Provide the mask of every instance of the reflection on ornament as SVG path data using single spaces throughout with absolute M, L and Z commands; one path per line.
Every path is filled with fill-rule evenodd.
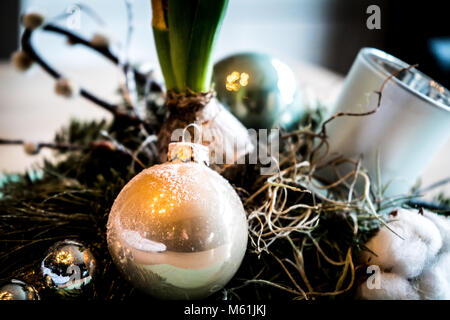
M 238 91 L 242 85 L 242 87 L 243 87 L 247 86 L 248 82 L 249 76 L 248 74 L 244 72 L 240 73 L 236 71 L 234 71 L 226 77 L 226 83 L 225 88 L 229 91 Z
M 145 170 L 132 179 L 123 189 L 115 200 L 108 221 L 108 244 L 113 259 L 125 277 L 138 288 L 156 297 L 164 299 L 195 299 L 205 297 L 222 288 L 232 277 L 239 267 L 245 253 L 247 241 L 247 223 L 244 208 L 236 192 L 224 178 L 203 164 L 208 148 L 198 144 L 182 143 L 170 143 L 168 157 L 171 161 Z
M 73 257 L 71 253 L 66 251 L 61 251 L 57 253 L 55 259 L 56 263 L 61 264 L 68 264 L 73 262 Z
M 288 128 L 300 118 L 303 113 L 301 98 L 294 74 L 288 66 L 280 61 L 267 55 L 254 53 L 232 55 L 220 61 L 214 67 L 213 79 L 219 100 L 228 107 L 233 114 L 245 125 L 249 128 L 271 128 L 278 125 Z
M 41 269 L 47 285 L 51 288 L 57 289 L 59 293 L 65 293 L 73 290 L 77 290 L 91 281 L 95 270 L 95 260 L 91 252 L 82 244 L 76 241 L 70 240 L 64 240 L 57 243 L 50 248 L 41 264 Z
M 36 290 L 31 286 L 23 282 L 18 280 L 13 279 L 0 287 L 0 300 L 41 300 Z

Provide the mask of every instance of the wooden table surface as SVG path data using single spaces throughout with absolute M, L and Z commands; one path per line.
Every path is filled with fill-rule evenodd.
M 54 136 L 55 131 L 67 123 L 70 118 L 87 119 L 111 118 L 108 113 L 82 98 L 67 100 L 55 95 L 53 91 L 54 81 L 37 67 L 25 74 L 15 71 L 9 63 L 0 63 L 0 137 L 4 138 L 43 141 L 50 141 Z M 287 61 L 297 75 L 299 83 L 309 99 L 318 99 L 328 105 L 332 105 L 342 86 L 343 78 L 338 75 L 319 67 L 302 63 Z M 95 92 L 112 102 L 118 101 L 116 90 L 119 79 L 119 75 L 116 69 L 106 66 L 84 68 L 80 67 L 72 70 L 68 69 L 68 74 L 75 74 L 77 80 L 86 87 L 93 88 Z M 21 172 L 42 161 L 43 157 L 52 157 L 52 151 L 46 150 L 35 156 L 25 155 L 21 146 L 0 146 L 0 172 Z M 422 184 L 426 186 L 450 176 L 450 139 L 444 147 L 436 156 L 422 175 Z M 450 184 L 433 191 L 429 198 L 442 190 L 450 196 Z

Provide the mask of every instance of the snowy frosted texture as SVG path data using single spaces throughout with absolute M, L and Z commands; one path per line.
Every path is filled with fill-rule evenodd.
M 450 252 L 449 248 L 450 220 L 434 213 L 425 211 L 423 215 L 417 210 L 400 209 L 393 211 L 389 225 L 399 236 L 384 227 L 365 245 L 376 254 L 364 250 L 361 255 L 362 262 L 368 265 L 377 265 L 382 272 L 370 278 L 379 276 L 379 288 L 369 288 L 367 281 L 361 284 L 358 291 L 359 297 L 365 299 L 450 299 Z
M 115 201 L 108 220 L 108 244 L 113 259 L 125 277 L 137 287 L 154 296 L 166 299 L 191 299 L 205 297 L 222 288 L 231 278 L 237 270 L 245 253 L 247 241 L 247 222 L 243 206 L 236 192 L 222 176 L 202 164 L 192 163 L 165 163 L 145 170 L 131 180 L 122 190 Z

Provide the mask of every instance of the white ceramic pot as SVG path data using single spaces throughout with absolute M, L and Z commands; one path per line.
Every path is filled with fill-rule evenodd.
M 327 125 L 327 133 L 330 138 L 330 155 L 341 154 L 355 159 L 363 155 L 362 164 L 368 171 L 372 181 L 376 181 L 377 169 L 377 153 L 379 153 L 380 173 L 381 182 L 385 185 L 392 181 L 385 193 L 386 197 L 407 193 L 433 157 L 450 137 L 450 95 L 449 91 L 416 69 L 403 72 L 388 82 L 384 88 L 380 109 L 374 114 L 363 117 L 341 117 L 334 120 Z M 378 90 L 386 78 L 396 71 L 408 66 L 408 64 L 380 50 L 369 48 L 362 48 L 346 78 L 341 94 L 338 98 L 333 113 L 342 112 L 363 113 L 375 108 L 379 96 L 373 92 Z M 343 167 L 341 172 L 349 171 L 350 167 Z

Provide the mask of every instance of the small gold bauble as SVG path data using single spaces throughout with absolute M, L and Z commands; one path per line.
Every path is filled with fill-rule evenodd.
M 19 280 L 13 279 L 0 286 L 0 301 L 5 300 L 40 300 L 39 294 L 37 292 L 35 288 Z
M 154 166 L 141 172 L 126 185 L 115 200 L 108 221 L 108 245 L 113 259 L 125 277 L 137 287 L 157 298 L 166 299 L 196 299 L 205 297 L 222 288 L 232 277 L 240 266 L 246 250 L 248 233 L 245 212 L 239 197 L 231 186 L 223 177 L 203 164 L 196 162 L 191 144 L 184 144 L 188 147 L 169 151 L 169 157 L 174 161 Z
M 56 243 L 48 250 L 46 255 L 41 264 L 41 269 L 46 285 L 50 288 L 54 289 L 61 294 L 72 293 L 70 294 L 81 293 L 80 289 L 90 283 L 94 275 L 96 266 L 96 261 L 93 255 L 89 249 L 81 243 L 77 241 L 67 239 Z

